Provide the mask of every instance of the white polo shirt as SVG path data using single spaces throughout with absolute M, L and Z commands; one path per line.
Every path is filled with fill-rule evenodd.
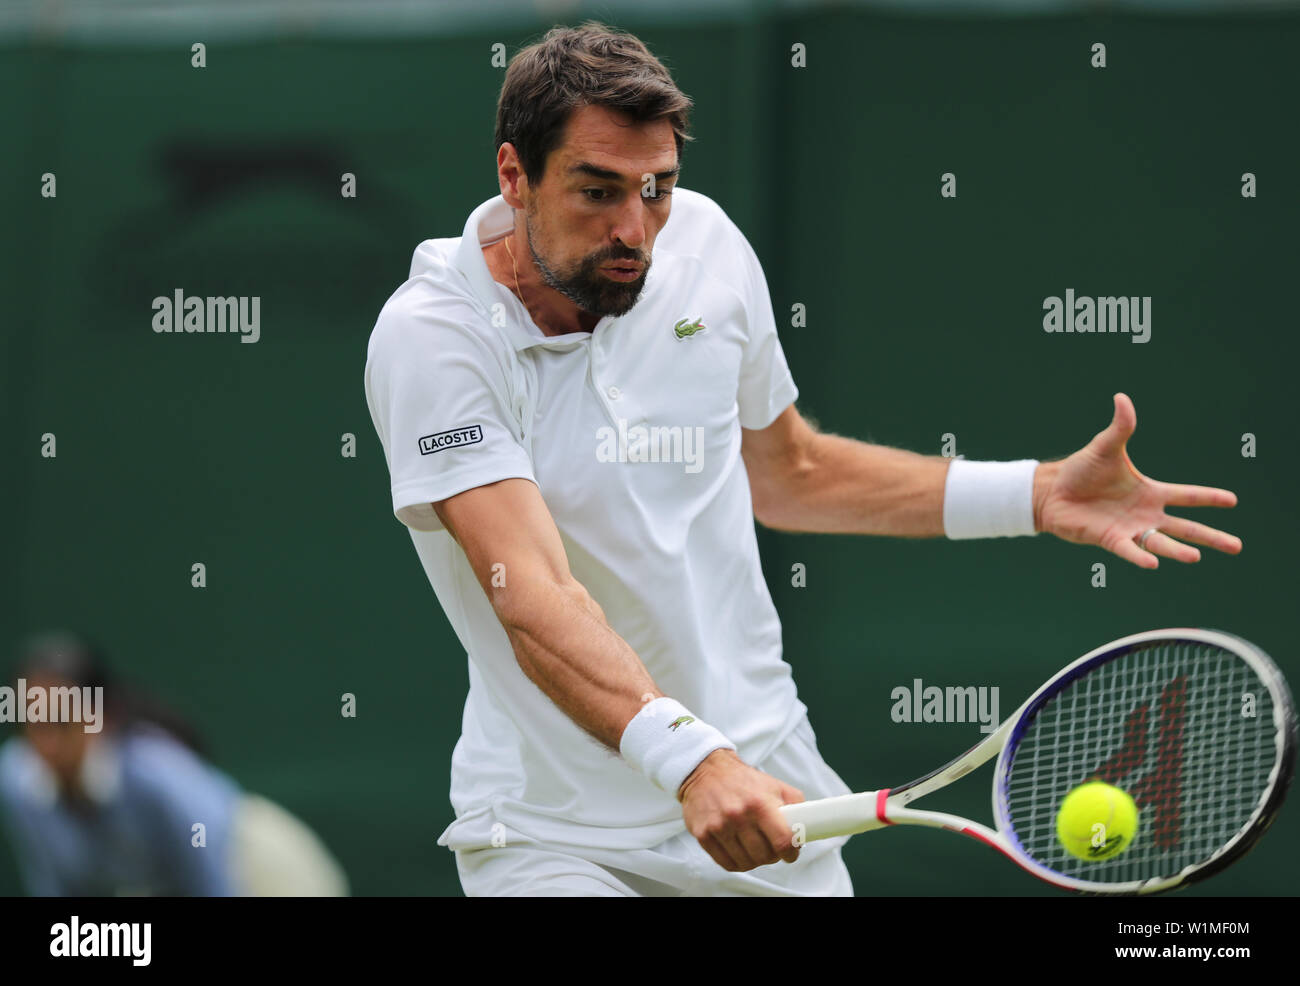
M 728 735 L 746 762 L 760 762 L 799 724 L 805 712 L 782 654 L 780 623 L 760 568 L 750 493 L 741 451 L 741 428 L 767 427 L 798 396 L 777 336 L 765 277 L 751 246 L 719 206 L 705 195 L 677 187 L 640 299 L 628 315 L 603 318 L 592 331 L 544 337 L 515 295 L 489 273 L 481 250 L 512 230 L 512 211 L 498 195 L 473 211 L 461 237 L 425 241 L 416 249 L 409 278 L 385 304 L 370 339 L 365 377 L 367 400 L 390 470 L 394 514 L 408 527 L 427 576 L 468 657 L 470 686 L 452 765 L 451 800 L 458 817 L 439 842 L 457 850 L 526 839 L 569 847 L 648 848 L 683 831 L 680 805 L 570 720 L 521 670 L 503 629 L 460 547 L 442 527 L 430 503 L 513 476 L 535 482 L 558 527 L 573 574 L 599 603 L 614 630 L 634 649 L 661 690 Z

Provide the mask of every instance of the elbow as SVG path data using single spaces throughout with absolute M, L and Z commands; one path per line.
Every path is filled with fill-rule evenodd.
M 816 436 L 809 433 L 800 440 L 790 441 L 777 450 L 757 449 L 745 456 L 753 514 L 759 525 L 776 530 L 796 530 L 800 528 L 801 505 L 807 496 L 824 478 L 818 469 L 820 458 Z
M 814 488 L 816 482 L 812 460 L 805 459 L 784 474 L 779 482 L 770 480 L 758 481 L 751 478 L 750 490 L 754 517 L 764 527 L 775 530 L 788 531 L 800 530 L 800 505 L 804 492 Z
M 773 499 L 769 496 L 759 496 L 757 491 L 751 491 L 753 504 L 753 514 L 756 521 L 763 527 L 780 530 L 779 517 Z
M 772 506 L 767 506 L 761 510 L 756 503 L 754 513 L 755 520 L 765 528 L 777 531 L 798 531 L 798 526 L 791 518 L 788 512 Z

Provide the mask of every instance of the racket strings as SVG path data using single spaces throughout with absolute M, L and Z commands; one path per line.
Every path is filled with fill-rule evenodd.
M 1012 753 L 1001 793 L 1011 830 L 1008 834 L 1032 858 L 1066 876 L 1103 883 L 1139 882 L 1173 875 L 1209 860 L 1250 824 L 1268 793 L 1278 757 L 1273 701 L 1267 685 L 1247 662 L 1221 647 L 1197 642 L 1161 642 L 1140 646 L 1073 679 L 1041 705 Z M 1105 861 L 1086 861 L 1067 853 L 1057 837 L 1056 818 L 1062 801 L 1077 785 L 1098 778 L 1128 791 L 1139 807 L 1139 830 L 1127 850 Z

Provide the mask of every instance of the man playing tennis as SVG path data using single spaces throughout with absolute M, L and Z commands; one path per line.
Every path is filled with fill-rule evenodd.
M 1233 506 L 1230 491 L 1157 482 L 1139 474 L 1124 451 L 1137 419 L 1127 396 L 1115 395 L 1113 421 L 1084 448 L 1061 462 L 979 463 L 930 457 L 819 433 L 799 415 L 760 263 L 743 235 L 713 200 L 677 186 L 690 102 L 639 40 L 592 24 L 552 31 L 512 59 L 501 91 L 496 124 L 498 195 L 472 211 L 461 237 L 425 241 L 416 251 L 409 278 L 384 306 L 370 340 L 365 380 L 368 404 L 389 465 L 394 512 L 408 528 L 430 583 L 469 657 L 470 688 L 452 764 L 451 799 L 457 815 L 439 841 L 454 850 L 467 895 L 851 895 L 838 838 L 796 847 L 780 805 L 850 792 L 822 758 L 783 654 L 780 624 L 761 571 L 753 520 L 783 530 L 962 538 L 1052 533 L 1068 541 L 1100 546 L 1142 567 L 1200 558 L 1188 541 L 1236 554 L 1236 537 L 1165 513 L 1167 506 Z

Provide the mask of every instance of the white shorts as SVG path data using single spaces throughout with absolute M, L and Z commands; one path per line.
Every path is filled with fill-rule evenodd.
M 794 864 L 779 862 L 741 873 L 728 872 L 716 863 L 687 831 L 656 846 L 638 850 L 583 849 L 580 857 L 573 848 L 555 849 L 533 843 L 455 852 L 462 887 L 468 897 L 521 896 L 854 896 L 851 881 L 840 854 L 845 838 L 807 843 Z M 850 793 L 850 789 L 821 758 L 810 723 L 806 717 L 784 742 L 757 768 L 800 789 L 809 800 Z

